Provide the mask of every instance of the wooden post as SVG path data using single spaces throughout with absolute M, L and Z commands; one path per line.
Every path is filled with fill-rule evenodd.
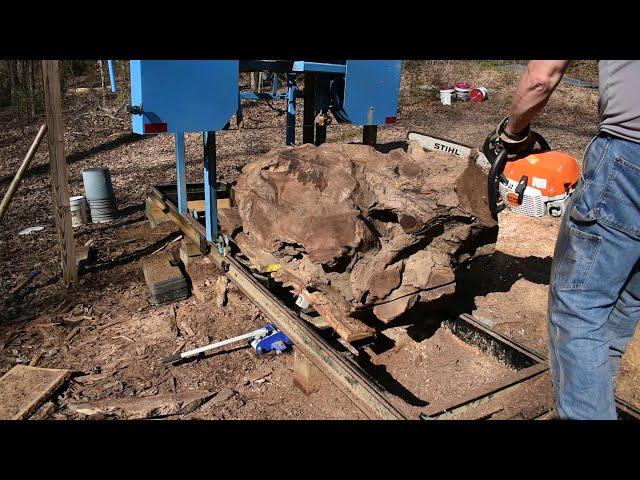
M 70 210 L 68 176 L 64 146 L 64 130 L 62 120 L 61 91 L 58 60 L 42 60 L 44 97 L 46 110 L 46 120 L 48 128 L 48 139 L 50 162 L 50 177 L 52 196 L 52 205 L 53 215 L 56 227 L 61 258 L 62 273 L 65 286 L 67 286 L 77 278 L 76 254 Z
M 322 383 L 322 379 L 324 374 L 298 349 L 294 349 L 294 376 L 293 381 L 294 385 L 303 391 L 307 396 L 318 391 Z

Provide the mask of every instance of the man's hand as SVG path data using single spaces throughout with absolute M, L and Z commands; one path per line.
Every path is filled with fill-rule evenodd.
M 509 112 L 509 120 L 505 129 L 505 133 L 516 138 L 523 135 L 527 130 L 533 118 L 540 112 L 559 83 L 571 60 L 533 60 L 528 63 L 527 68 L 514 94 Z

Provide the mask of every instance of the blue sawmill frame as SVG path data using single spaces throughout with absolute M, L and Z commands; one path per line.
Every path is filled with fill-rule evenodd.
M 294 145 L 296 130 L 296 98 L 304 97 L 303 143 L 323 143 L 326 137 L 326 124 L 316 124 L 316 115 L 326 115 L 329 109 L 339 103 L 340 113 L 336 119 L 363 126 L 365 143 L 375 144 L 377 126 L 396 122 L 402 62 L 398 60 L 348 60 L 335 63 L 308 61 L 248 61 L 257 65 L 253 70 L 241 69 L 241 61 L 234 60 L 130 60 L 131 104 L 128 109 L 132 116 L 132 130 L 139 134 L 171 133 L 175 136 L 176 178 L 179 213 L 188 214 L 186 181 L 185 132 L 203 132 L 205 209 L 205 228 L 207 240 L 220 248 L 217 217 L 216 146 L 216 131 L 228 128 L 229 120 L 235 112 L 239 127 L 242 121 L 242 101 L 287 100 L 285 145 Z M 240 71 L 272 71 L 271 92 L 244 92 L 239 89 Z M 112 91 L 117 91 L 113 61 L 109 60 L 108 65 Z M 286 74 L 285 92 L 279 92 L 280 80 L 277 73 Z M 304 75 L 304 89 L 299 91 L 296 80 L 299 73 Z

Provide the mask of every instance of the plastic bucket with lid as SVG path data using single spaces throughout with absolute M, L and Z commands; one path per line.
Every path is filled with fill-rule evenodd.
M 444 85 L 440 87 L 440 100 L 443 105 L 451 105 L 454 99 L 455 91 L 454 87 L 451 85 Z
M 455 91 L 457 100 L 462 101 L 468 101 L 469 99 L 469 94 L 471 87 L 472 86 L 468 83 L 464 82 L 460 82 L 455 85 Z
M 488 90 L 484 87 L 474 87 L 470 92 L 469 97 L 471 101 L 476 102 L 481 102 L 485 101 L 488 97 Z

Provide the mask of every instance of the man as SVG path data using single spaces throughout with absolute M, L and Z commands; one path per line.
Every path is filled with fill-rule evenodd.
M 583 159 L 582 174 L 562 221 L 552 264 L 548 305 L 549 358 L 558 415 L 564 419 L 616 419 L 614 388 L 620 360 L 640 318 L 640 153 L 640 61 L 599 61 L 599 133 L 587 147 Z M 507 119 L 501 123 L 497 132 L 510 155 L 524 155 L 533 148 L 534 141 L 529 129 L 532 119 L 541 111 L 564 74 L 570 61 L 531 61 L 514 95 Z

